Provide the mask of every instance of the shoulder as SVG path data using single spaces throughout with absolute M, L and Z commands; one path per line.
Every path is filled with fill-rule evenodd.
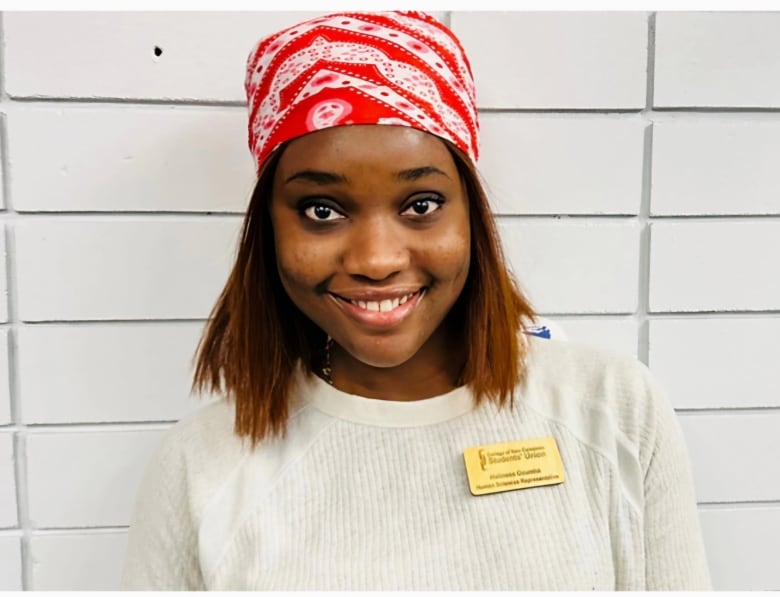
M 218 400 L 200 408 L 177 422 L 163 434 L 155 453 L 147 466 L 145 484 L 156 486 L 158 491 L 188 501 L 192 516 L 197 520 L 210 496 L 219 488 L 248 450 L 248 444 L 234 434 L 234 407 L 224 400 Z
M 526 365 L 526 378 L 522 392 L 522 401 L 538 413 L 565 426 L 585 443 L 617 460 L 620 456 L 628 456 L 641 469 L 645 469 L 650 459 L 659 429 L 670 424 L 673 411 L 664 393 L 647 366 L 634 357 L 577 343 L 529 338 Z
M 165 431 L 147 467 L 143 485 L 148 489 L 153 488 L 160 495 L 167 495 L 172 502 L 186 501 L 195 525 L 200 523 L 214 497 L 240 473 L 242 467 L 251 459 L 277 453 L 284 443 L 268 439 L 253 447 L 249 439 L 237 435 L 234 430 L 235 409 L 232 403 L 224 399 L 219 399 L 202 407 L 180 420 Z M 300 415 L 308 410 L 305 401 L 296 396 L 291 402 L 290 421 L 300 419 Z
M 133 515 L 130 523 L 122 583 L 124 588 L 192 588 L 202 588 L 199 563 L 198 536 L 205 508 L 233 469 L 241 451 L 241 442 L 233 433 L 233 408 L 222 400 L 204 406 L 175 424 L 164 433 L 153 455 L 147 464 L 136 498 Z
M 575 388 L 583 398 L 599 401 L 609 396 L 619 397 L 625 394 L 649 389 L 654 384 L 653 377 L 646 365 L 633 356 L 570 341 L 546 340 L 528 336 L 527 371 L 530 379 L 533 383 L 547 385 L 552 384 L 560 388 Z
M 233 406 L 224 400 L 217 400 L 203 406 L 194 412 L 181 419 L 165 432 L 161 441 L 158 451 L 158 457 L 183 458 L 189 459 L 197 458 L 204 449 L 209 446 L 209 452 L 214 453 L 215 447 L 217 453 L 234 448 L 233 435 L 234 413 Z

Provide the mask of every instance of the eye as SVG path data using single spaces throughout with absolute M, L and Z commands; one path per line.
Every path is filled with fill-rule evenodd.
M 402 213 L 414 216 L 424 216 L 429 215 L 440 209 L 444 201 L 440 196 L 434 195 L 426 195 L 412 201 Z
M 303 207 L 302 212 L 308 219 L 320 222 L 333 221 L 344 218 L 341 214 L 331 207 L 325 204 L 319 203 L 314 203 Z

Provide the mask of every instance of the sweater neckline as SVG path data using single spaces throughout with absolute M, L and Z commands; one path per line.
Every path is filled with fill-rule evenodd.
M 371 398 L 345 392 L 327 383 L 316 375 L 312 375 L 308 382 L 307 395 L 307 402 L 316 409 L 335 418 L 361 424 L 385 427 L 420 427 L 445 422 L 463 415 L 474 409 L 473 394 L 467 386 L 461 386 L 441 395 L 414 401 L 399 401 Z

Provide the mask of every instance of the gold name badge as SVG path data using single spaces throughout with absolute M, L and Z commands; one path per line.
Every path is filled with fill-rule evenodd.
M 517 441 L 465 448 L 464 457 L 470 490 L 473 495 L 480 495 L 563 483 L 565 479 L 564 469 L 556 441 L 552 436 L 531 440 Z

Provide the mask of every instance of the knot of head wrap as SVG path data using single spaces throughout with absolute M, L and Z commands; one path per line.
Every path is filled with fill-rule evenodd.
M 261 39 L 249 55 L 245 83 L 249 112 L 249 144 L 258 173 L 269 156 L 284 142 L 317 130 L 351 124 L 372 124 L 410 126 L 450 141 L 475 162 L 478 157 L 478 119 L 473 78 L 466 54 L 452 31 L 431 16 L 416 10 L 370 13 L 336 13 L 308 20 Z

